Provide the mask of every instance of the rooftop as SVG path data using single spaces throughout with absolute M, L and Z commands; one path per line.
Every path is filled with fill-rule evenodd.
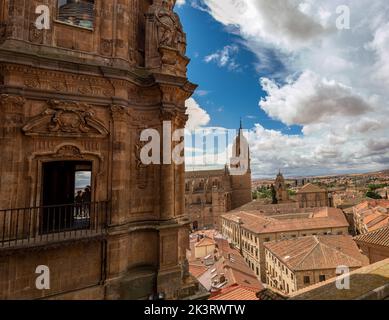
M 258 300 L 256 294 L 258 290 L 255 289 L 250 287 L 246 287 L 241 285 L 235 285 L 228 287 L 221 290 L 213 295 L 209 300 Z
M 357 236 L 354 238 L 357 243 L 365 243 L 377 245 L 381 246 L 385 246 L 389 247 L 389 226 L 387 226 L 377 230 L 369 232 L 365 234 Z
M 238 285 L 250 288 L 256 292 L 264 288 L 254 273 L 245 262 L 239 251 L 234 248 L 231 248 L 227 240 L 220 238 L 216 232 L 214 239 L 204 238 L 216 245 L 216 249 L 214 254 L 208 262 L 204 259 L 196 259 L 192 256 L 189 260 L 189 271 L 208 291 L 217 292 L 225 288 Z
M 326 190 L 319 187 L 318 186 L 311 183 L 309 183 L 305 185 L 296 193 L 311 193 L 326 192 Z
M 389 200 L 369 200 L 365 201 L 354 207 L 356 213 L 363 221 L 366 226 L 368 231 L 373 231 L 389 225 Z
M 286 219 L 284 215 L 278 218 L 274 215 L 270 217 L 255 213 L 242 211 L 238 212 L 231 212 L 222 216 L 223 218 L 237 223 L 241 223 L 244 228 L 256 234 L 264 234 L 280 232 L 284 232 L 304 230 L 310 230 L 328 228 L 333 228 L 348 227 L 349 225 L 342 211 L 336 208 L 323 208 L 312 213 L 308 213 L 303 216 L 301 215 L 289 215 Z
M 336 286 L 336 278 L 305 288 L 296 292 L 291 295 L 290 299 L 295 300 L 383 300 L 389 298 L 389 259 L 387 259 L 376 263 L 356 270 L 350 273 L 350 288 L 347 290 L 339 290 Z
M 345 235 L 328 235 L 324 236 L 311 236 L 278 241 L 268 242 L 263 245 L 291 270 L 296 271 L 311 270 L 334 269 L 341 265 L 345 265 L 351 268 L 358 268 L 368 264 L 368 258 L 361 254 L 358 247 L 351 236 Z

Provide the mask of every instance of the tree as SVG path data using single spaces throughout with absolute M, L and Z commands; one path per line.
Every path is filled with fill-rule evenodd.
M 272 204 L 277 204 L 278 202 L 276 195 L 276 191 L 273 184 L 272 186 L 271 184 L 271 190 L 272 200 Z
M 373 199 L 382 199 L 382 197 L 377 193 L 372 191 L 368 191 L 366 194 L 366 197 Z

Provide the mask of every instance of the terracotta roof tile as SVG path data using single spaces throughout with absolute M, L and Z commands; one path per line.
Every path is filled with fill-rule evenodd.
M 341 235 L 311 236 L 278 241 L 268 242 L 263 245 L 293 271 L 308 270 L 333 269 L 341 265 L 346 265 L 351 268 L 355 268 L 363 266 L 368 263 L 367 257 L 361 254 L 358 247 L 351 236 Z
M 256 294 L 258 290 L 240 285 L 234 285 L 236 286 L 231 286 L 221 290 L 221 291 L 212 296 L 209 300 L 258 300 Z
M 377 230 L 369 232 L 365 234 L 357 236 L 354 238 L 357 243 L 362 242 L 362 243 L 366 243 L 389 247 L 389 226 L 387 226 Z
M 244 228 L 250 231 L 258 234 L 262 233 L 263 234 L 278 232 L 284 232 L 302 230 L 316 229 L 329 228 L 348 227 L 349 225 L 342 211 L 336 208 L 324 208 L 309 216 L 303 218 L 299 217 L 288 219 L 278 219 L 274 216 L 270 217 L 263 216 L 252 212 L 243 212 L 245 211 L 231 213 L 223 215 L 223 218 L 237 222 L 241 222 Z
M 205 273 L 207 271 L 207 267 L 205 266 L 190 264 L 189 265 L 189 271 L 193 276 L 197 278 L 198 277 Z
M 326 190 L 321 188 L 316 185 L 309 183 L 305 185 L 296 193 L 312 193 L 325 192 Z

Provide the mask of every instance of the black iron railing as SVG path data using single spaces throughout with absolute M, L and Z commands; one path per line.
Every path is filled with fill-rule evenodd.
M 107 200 L 102 202 L 97 202 L 36 207 L 0 210 L 0 248 L 39 243 L 45 242 L 60 241 L 70 239 L 87 237 L 101 234 L 106 228 L 109 223 L 110 217 L 110 206 Z

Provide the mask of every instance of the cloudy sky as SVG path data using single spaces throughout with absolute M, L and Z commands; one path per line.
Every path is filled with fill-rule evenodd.
M 176 9 L 180 15 L 188 38 L 188 55 L 192 60 L 189 69 L 189 79 L 199 85 L 197 92 L 187 102 L 189 117 L 188 129 L 202 128 L 223 130 L 237 128 L 241 116 L 250 143 L 253 173 L 255 177 L 274 176 L 279 169 L 290 176 L 360 172 L 389 168 L 389 130 L 388 125 L 389 101 L 389 4 L 387 0 L 231 0 L 180 0 Z M 188 146 L 187 161 L 191 166 L 191 159 L 198 147 Z M 350 13 L 349 29 L 347 27 L 347 8 Z

